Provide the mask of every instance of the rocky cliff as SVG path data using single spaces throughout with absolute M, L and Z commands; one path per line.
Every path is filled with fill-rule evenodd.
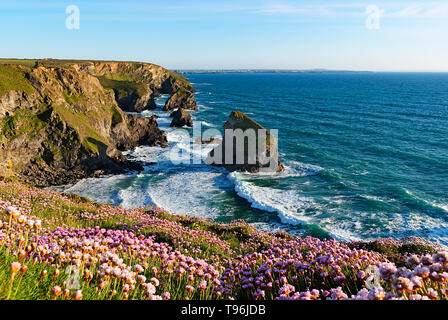
M 181 88 L 193 93 L 193 89 L 186 79 L 158 66 L 140 63 L 81 61 L 39 60 L 32 67 L 21 64 L 2 64 L 0 59 L 0 163 L 7 162 L 12 164 L 14 172 L 20 180 L 39 186 L 66 184 L 91 175 L 121 172 L 128 167 L 139 168 L 135 164 L 125 160 L 120 150 L 130 149 L 138 145 L 166 146 L 166 135 L 159 129 L 155 118 L 142 118 L 124 113 L 122 108 L 131 111 L 150 106 L 152 98 L 161 93 L 175 93 Z
M 256 173 L 259 172 L 279 172 L 285 170 L 278 156 L 278 143 L 276 138 L 272 133 L 243 113 L 238 111 L 233 111 L 223 126 L 224 134 L 222 142 L 210 152 L 205 162 L 207 164 L 222 167 L 230 171 L 239 171 Z
M 186 78 L 157 65 L 147 63 L 133 62 L 93 61 L 59 60 L 45 59 L 37 62 L 38 64 L 46 66 L 61 66 L 90 74 L 97 77 L 104 88 L 113 90 L 118 104 L 122 110 L 132 112 L 140 112 L 147 109 L 153 109 L 156 107 L 154 98 L 162 94 L 168 94 L 174 96 L 179 92 L 185 93 L 189 93 L 192 97 L 195 104 L 193 87 Z M 185 108 L 189 108 L 189 104 L 184 103 Z

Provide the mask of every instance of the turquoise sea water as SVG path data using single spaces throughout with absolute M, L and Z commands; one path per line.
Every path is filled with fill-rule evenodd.
M 157 163 L 147 167 L 143 173 L 84 180 L 66 190 L 100 201 L 130 207 L 157 205 L 176 213 L 197 215 L 224 221 L 242 218 L 264 230 L 285 229 L 297 235 L 309 235 L 342 239 L 367 239 L 379 237 L 391 237 L 420 236 L 448 244 L 448 74 L 362 73 L 302 74 L 280 74 L 204 74 L 186 75 L 196 88 L 199 111 L 193 113 L 194 119 L 202 122 L 202 129 L 212 128 L 220 129 L 233 109 L 244 112 L 269 129 L 278 129 L 279 151 L 286 168 L 285 172 L 271 175 L 233 174 L 201 164 L 173 164 L 170 160 L 176 151 L 189 150 L 193 147 L 176 130 L 169 133 L 170 149 L 141 147 L 128 153 L 140 160 Z M 159 125 L 168 130 L 169 117 L 158 109 Z M 200 154 L 203 158 L 210 149 L 205 149 Z M 157 104 L 163 105 L 163 97 Z

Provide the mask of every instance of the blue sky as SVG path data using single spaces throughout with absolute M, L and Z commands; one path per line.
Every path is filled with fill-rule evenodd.
M 77 0 L 65 1 L 8 1 L 0 0 L 1 57 L 38 58 L 52 57 L 60 58 L 130 60 L 152 62 L 172 69 L 213 68 L 269 68 L 302 69 L 318 68 L 386 71 L 448 71 L 448 0 L 435 1 L 371 0 L 366 2 L 354 0 L 336 1 L 248 0 L 206 1 L 194 0 L 112 1 Z M 80 8 L 80 30 L 70 30 L 66 28 L 66 8 L 70 4 Z M 369 5 L 375 5 L 381 12 L 379 29 L 366 28 L 367 15 L 366 10 Z

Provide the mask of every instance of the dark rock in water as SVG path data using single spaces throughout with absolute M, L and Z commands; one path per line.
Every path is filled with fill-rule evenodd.
M 250 172 L 254 173 L 261 172 L 282 172 L 284 168 L 278 156 L 278 144 L 274 135 L 262 126 L 243 113 L 238 111 L 233 111 L 224 126 L 224 137 L 222 143 L 211 151 L 205 161 L 206 164 L 222 167 L 230 171 L 237 171 Z
M 173 112 L 169 115 L 173 117 L 172 123 L 171 121 L 170 127 L 180 127 L 187 126 L 192 127 L 193 125 L 192 117 L 191 117 L 190 113 L 185 110 L 181 108 Z
M 216 138 L 208 138 L 200 137 L 195 140 L 195 143 L 200 144 L 216 144 L 222 141 L 222 139 Z
M 196 110 L 198 109 L 195 98 L 193 93 L 185 89 L 182 88 L 178 90 L 167 100 L 163 109 L 165 111 L 169 111 L 174 110 L 180 108 L 191 110 Z
M 139 161 L 125 161 L 126 164 L 124 165 L 127 170 L 131 170 L 140 172 L 144 170 L 144 166 L 143 162 Z
M 128 123 L 127 126 L 130 134 L 123 137 L 117 138 L 120 140 L 116 147 L 120 150 L 128 150 L 135 147 L 141 145 L 156 146 L 167 147 L 167 140 L 166 135 L 158 126 L 156 119 L 154 115 L 151 118 L 141 117 L 134 115 L 127 115 L 128 119 Z

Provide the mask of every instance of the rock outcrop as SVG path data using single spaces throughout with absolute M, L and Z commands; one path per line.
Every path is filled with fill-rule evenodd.
M 170 127 L 181 127 L 185 126 L 192 127 L 193 123 L 191 115 L 189 112 L 182 108 L 180 108 L 171 113 L 170 117 L 174 117 L 170 125 Z
M 140 83 L 136 83 L 129 81 L 119 81 L 103 78 L 105 77 L 99 77 L 99 79 L 104 88 L 111 89 L 114 91 L 116 101 L 118 105 L 123 111 L 130 112 L 134 112 L 139 113 L 145 110 L 152 110 L 156 108 L 155 97 L 153 92 L 147 84 Z
M 181 89 L 177 90 L 166 102 L 163 109 L 165 111 L 169 111 L 174 110 L 180 108 L 191 110 L 197 110 L 198 108 L 194 96 L 193 92 L 187 90 L 181 88 Z
M 104 88 L 113 90 L 119 107 L 124 111 L 131 112 L 140 112 L 147 110 L 155 109 L 156 105 L 154 99 L 162 94 L 168 94 L 172 95 L 180 90 L 193 93 L 194 89 L 186 78 L 178 74 L 156 65 L 148 63 L 132 62 L 97 61 L 58 60 L 48 59 L 38 61 L 38 65 L 50 67 L 59 67 L 72 68 L 79 71 L 90 74 L 98 78 Z
M 74 182 L 78 179 L 94 175 L 122 172 L 128 168 L 140 169 L 141 165 L 126 160 L 120 151 L 132 148 L 139 145 L 166 146 L 167 142 L 165 133 L 159 129 L 155 117 L 143 118 L 124 113 L 118 104 L 117 93 L 104 87 L 100 78 L 104 76 L 120 78 L 125 78 L 123 68 L 117 63 L 86 62 L 80 63 L 51 60 L 52 65 L 46 60 L 33 68 L 19 65 L 0 64 L 0 163 L 5 162 L 12 163 L 12 169 L 20 180 L 39 186 L 60 185 Z M 135 64 L 135 76 L 153 69 L 157 71 L 152 76 L 152 88 L 178 90 L 176 82 L 170 72 L 158 66 L 143 64 Z M 165 70 L 163 77 L 160 69 Z M 132 66 L 126 64 L 126 70 Z M 170 85 L 163 84 L 169 80 Z M 132 82 L 129 77 L 125 81 Z
M 130 136 L 126 136 L 123 140 L 117 141 L 117 148 L 121 150 L 127 150 L 139 145 L 159 146 L 166 147 L 168 146 L 166 134 L 159 129 L 156 119 L 154 115 L 150 118 L 143 117 L 139 117 L 134 115 L 127 115 L 128 119 L 127 123 L 130 134 Z M 124 142 L 120 145 L 120 141 Z
M 207 164 L 222 167 L 230 171 L 239 171 L 255 173 L 260 172 L 279 172 L 285 170 L 278 156 L 278 144 L 276 138 L 272 133 L 243 113 L 238 111 L 233 111 L 224 125 L 224 136 L 222 142 L 210 152 L 205 162 Z

